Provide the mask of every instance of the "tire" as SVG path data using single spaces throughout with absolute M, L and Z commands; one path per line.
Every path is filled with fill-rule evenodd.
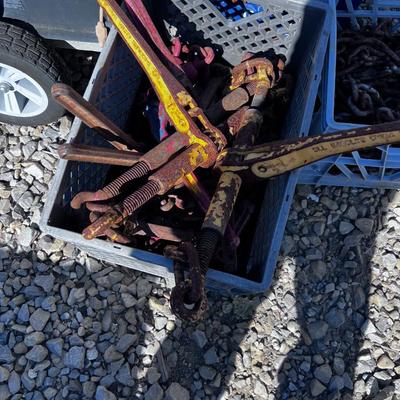
M 53 50 L 49 48 L 41 38 L 19 27 L 0 21 L 0 122 L 12 124 L 33 126 L 45 124 L 55 121 L 64 114 L 65 110 L 52 99 L 51 92 L 51 86 L 57 82 L 68 82 L 67 76 L 67 69 L 61 57 Z

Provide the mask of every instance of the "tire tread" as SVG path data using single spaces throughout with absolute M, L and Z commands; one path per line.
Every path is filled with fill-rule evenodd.
M 0 47 L 2 50 L 23 58 L 26 62 L 30 63 L 56 81 L 61 81 L 65 82 L 67 80 L 67 68 L 63 60 L 57 53 L 47 46 L 41 38 L 19 27 L 4 22 L 0 22 Z

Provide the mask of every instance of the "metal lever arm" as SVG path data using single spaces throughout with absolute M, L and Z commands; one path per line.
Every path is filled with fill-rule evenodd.
M 109 148 L 97 147 L 79 144 L 64 144 L 59 146 L 58 151 L 60 158 L 72 161 L 96 163 L 131 167 L 140 159 L 141 155 L 140 153 L 125 151 Z
M 150 81 L 171 122 L 179 133 L 188 136 L 190 145 L 197 144 L 208 150 L 205 164 L 212 165 L 215 160 L 216 152 L 213 151 L 215 147 L 213 143 L 198 127 L 192 118 L 196 118 L 200 122 L 204 129 L 209 131 L 219 138 L 223 137 L 222 133 L 210 123 L 204 113 L 198 107 L 193 98 L 160 60 L 150 46 L 127 16 L 114 0 L 98 0 L 99 5 L 103 8 L 119 32 L 121 36 L 143 69 Z
M 128 150 L 127 145 L 133 149 L 139 149 L 140 145 L 129 135 L 122 130 L 100 112 L 90 103 L 86 100 L 78 93 L 68 85 L 60 83 L 57 83 L 52 86 L 52 95 L 55 100 L 65 108 L 84 122 L 89 127 L 97 130 L 101 133 L 106 133 L 111 136 L 115 137 L 116 141 L 109 140 L 114 147 L 120 150 Z M 120 143 L 122 140 L 124 144 Z
M 223 171 L 232 171 L 240 174 L 250 171 L 258 178 L 267 179 L 296 169 L 333 155 L 400 142 L 400 120 L 383 124 L 336 132 L 328 134 L 309 137 L 291 141 L 271 143 L 263 145 L 245 148 L 233 148 L 227 149 L 220 153 L 218 159 L 219 168 Z

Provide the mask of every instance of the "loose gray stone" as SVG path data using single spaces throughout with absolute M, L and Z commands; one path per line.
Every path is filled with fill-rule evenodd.
M 117 400 L 117 398 L 112 392 L 108 390 L 103 386 L 98 386 L 96 392 L 95 396 L 95 400 Z
M 116 376 L 117 381 L 124 385 L 131 387 L 133 387 L 135 383 L 132 378 L 130 368 L 128 363 L 125 363 L 121 368 L 120 367 Z
M 147 375 L 146 375 L 148 383 L 151 385 L 155 383 L 160 379 L 161 375 L 156 367 L 150 367 L 147 372 Z
M 316 368 L 314 372 L 314 376 L 321 382 L 325 384 L 328 384 L 332 376 L 332 371 L 330 366 L 328 365 L 330 364 L 325 364 Z
M 321 260 L 319 260 L 311 262 L 311 271 L 314 277 L 318 280 L 322 280 L 326 274 L 327 270 L 327 267 L 325 263 Z
M 137 289 L 137 294 L 138 298 L 146 297 L 150 294 L 152 289 L 152 285 L 146 279 L 140 278 L 136 281 Z
M 82 386 L 82 390 L 84 395 L 85 396 L 91 399 L 92 399 L 96 391 L 96 387 L 95 383 L 91 381 L 86 381 L 88 382 L 84 382 Z
M 338 209 L 339 208 L 337 203 L 335 201 L 328 197 L 324 196 L 322 196 L 320 200 L 321 203 L 326 206 L 329 210 L 334 211 Z
M 388 253 L 383 256 L 383 263 L 384 267 L 390 270 L 396 267 L 397 261 L 397 259 L 395 255 L 391 253 Z
M 397 397 L 392 397 L 396 394 L 395 387 L 393 386 L 388 386 L 379 391 L 379 392 L 374 398 L 374 400 L 395 400 L 396 398 Z
M 20 322 L 28 322 L 29 320 L 29 316 L 30 316 L 29 312 L 29 308 L 27 304 L 23 304 L 18 312 L 17 317 Z
M 21 380 L 19 375 L 16 371 L 12 371 L 9 378 L 8 383 L 8 387 L 11 394 L 15 394 L 20 391 L 21 387 Z
M 328 330 L 329 326 L 326 322 L 320 320 L 310 323 L 308 326 L 308 332 L 312 340 L 318 340 L 324 338 Z
M 392 378 L 388 371 L 383 370 L 379 370 L 381 371 L 374 372 L 374 376 L 377 380 L 378 378 L 379 383 L 387 384 L 391 382 Z
M 320 382 L 316 379 L 313 379 L 310 384 L 310 388 L 311 394 L 313 397 L 316 397 L 323 393 L 326 389 L 326 387 Z
M 205 363 L 208 365 L 212 365 L 217 363 L 219 362 L 219 358 L 217 354 L 215 346 L 213 346 L 203 355 Z
M 370 235 L 372 232 L 373 227 L 374 225 L 374 221 L 373 219 L 365 218 L 360 218 L 355 221 L 355 223 L 356 227 L 363 233 L 366 235 Z
M 166 392 L 166 394 L 164 400 L 190 400 L 190 394 L 188 390 L 180 385 L 179 383 L 175 382 L 171 383 Z
M 4 367 L 1 366 L 0 369 L 0 382 L 6 382 L 8 379 L 10 374 L 9 370 Z
M 99 354 L 96 348 L 91 348 L 86 351 L 86 356 L 89 361 L 93 361 L 93 360 L 97 359 L 97 358 Z
M 30 379 L 26 373 L 23 373 L 21 379 L 22 384 L 25 388 L 28 391 L 32 391 L 35 386 L 35 380 L 34 382 L 31 378 Z
M 365 304 L 366 300 L 366 296 L 364 291 L 362 287 L 361 286 L 357 286 L 353 288 L 353 309 L 356 310 L 360 309 Z
M 46 388 L 43 392 L 44 396 L 47 400 L 53 400 L 57 394 L 58 393 L 57 389 L 48 387 L 50 388 Z
M 155 318 L 154 325 L 156 329 L 156 330 L 160 330 L 164 328 L 166 325 L 168 321 L 169 320 L 165 317 L 161 316 L 156 316 Z
M 8 386 L 7 384 L 3 384 L 1 385 L 0 386 L 0 400 L 6 400 L 10 398 L 11 394 L 8 388 Z
M 48 355 L 48 351 L 44 346 L 40 345 L 35 345 L 25 356 L 27 359 L 32 361 L 38 363 L 42 362 L 47 356 Z
M 268 393 L 267 389 L 263 383 L 259 380 L 257 379 L 254 386 L 254 393 L 262 399 L 266 399 L 268 395 Z
M 382 369 L 386 369 L 391 370 L 393 369 L 395 365 L 393 361 L 386 355 L 384 354 L 378 359 L 377 364 L 378 368 Z
M 11 209 L 11 204 L 10 200 L 6 199 L 1 199 L 0 202 L 0 215 L 4 215 L 9 213 Z
M 344 373 L 345 369 L 345 364 L 343 359 L 335 356 L 333 364 L 333 368 L 335 372 L 337 375 L 341 375 Z
M 58 357 L 61 357 L 64 343 L 62 338 L 55 338 L 47 341 L 46 344 L 47 347 L 50 352 Z
M 115 347 L 116 350 L 121 353 L 125 353 L 136 341 L 137 340 L 137 336 L 132 334 L 125 334 L 120 338 Z
M 196 344 L 201 348 L 203 348 L 207 342 L 207 339 L 203 331 L 197 330 L 196 330 L 192 333 L 192 337 Z
M 346 221 L 341 221 L 339 225 L 339 230 L 340 234 L 345 235 L 349 234 L 349 233 L 355 229 L 354 225 Z
M 135 297 L 128 293 L 122 293 L 121 296 L 122 302 L 126 308 L 134 307 L 137 302 L 137 299 L 136 301 Z
M 345 315 L 343 311 L 335 308 L 332 308 L 327 314 L 325 318 L 326 322 L 333 328 L 338 328 L 344 324 L 346 320 L 346 319 Z
M 37 149 L 37 143 L 33 141 L 29 141 L 29 142 L 25 144 L 22 148 L 22 152 L 25 159 L 29 159 Z
M 45 335 L 41 332 L 32 332 L 32 333 L 26 336 L 25 335 L 24 341 L 25 345 L 29 347 L 31 347 L 41 343 L 45 340 Z
M 117 351 L 114 345 L 110 345 L 105 351 L 103 356 L 106 363 L 109 363 L 120 360 L 124 356 L 119 352 Z
M 63 358 L 65 365 L 71 368 L 82 369 L 84 368 L 85 352 L 85 348 L 80 346 L 72 346 L 69 350 L 69 351 L 65 353 Z
M 67 300 L 67 304 L 71 306 L 75 305 L 76 304 L 84 302 L 84 301 L 86 297 L 86 293 L 85 288 L 72 288 L 70 292 Z
M 346 217 L 352 220 L 354 220 L 356 219 L 358 215 L 358 211 L 357 210 L 354 206 L 349 206 L 345 214 Z
M 35 230 L 29 227 L 25 226 L 24 225 L 21 229 L 20 233 L 17 235 L 17 239 L 19 244 L 24 247 L 29 247 L 34 239 L 35 235 Z
M 199 369 L 199 373 L 202 378 L 206 380 L 211 380 L 215 377 L 216 373 L 216 371 L 214 368 L 206 366 L 201 366 Z
M 157 383 L 156 383 L 152 385 L 146 393 L 144 397 L 145 400 L 162 400 L 164 396 L 164 392 L 160 385 Z
M 33 329 L 37 331 L 42 331 L 47 323 L 50 317 L 50 313 L 41 309 L 36 309 L 32 314 L 30 318 L 30 323 Z
M 56 307 L 55 302 L 56 304 L 56 298 L 53 296 L 49 296 L 45 298 L 41 304 L 41 307 L 45 310 L 51 312 L 52 312 L 56 311 Z
M 329 390 L 332 391 L 341 391 L 344 387 L 344 381 L 343 377 L 338 376 L 334 376 L 330 382 L 329 386 Z
M 325 222 L 318 222 L 314 224 L 313 225 L 313 230 L 316 235 L 319 236 L 323 235 L 326 226 Z
M 55 277 L 51 274 L 47 275 L 38 275 L 35 277 L 34 282 L 37 286 L 42 287 L 44 291 L 48 293 L 49 292 L 53 289 L 54 285 Z
M 0 363 L 7 363 L 5 364 L 12 363 L 15 359 L 15 358 L 12 354 L 11 350 L 6 346 L 2 345 L 0 345 Z
M 18 205 L 25 211 L 29 211 L 31 209 L 34 199 L 34 198 L 31 192 L 29 191 L 24 192 L 18 201 Z
M 40 164 L 36 163 L 32 163 L 31 165 L 24 168 L 24 172 L 34 177 L 35 178 L 41 180 L 39 179 L 43 178 L 44 173 L 44 169 Z
M 366 384 L 366 391 L 367 395 L 372 396 L 373 399 L 378 392 L 379 390 L 379 385 L 378 381 L 374 376 L 370 376 L 367 381 Z

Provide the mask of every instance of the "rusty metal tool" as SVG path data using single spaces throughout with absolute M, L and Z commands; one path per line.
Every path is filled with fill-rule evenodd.
M 170 120 L 177 132 L 188 137 L 190 144 L 198 144 L 204 149 L 207 154 L 208 165 L 212 165 L 218 149 L 226 145 L 226 140 L 223 134 L 215 127 L 211 124 L 205 114 L 197 105 L 195 100 L 162 62 L 137 29 L 118 5 L 115 0 L 98 0 L 99 5 L 103 8 L 119 32 L 121 36 L 141 66 L 148 77 L 160 101 L 164 106 L 167 114 Z
M 98 147 L 79 144 L 68 143 L 70 144 L 64 144 L 59 146 L 58 151 L 60 158 L 72 161 L 85 162 L 132 167 L 140 159 L 141 155 L 140 153 L 109 148 Z
M 121 222 L 124 218 L 157 194 L 163 193 L 166 187 L 170 188 L 183 179 L 182 171 L 186 171 L 186 175 L 191 173 L 198 167 L 208 167 L 214 163 L 219 149 L 223 148 L 226 144 L 226 140 L 223 134 L 209 122 L 203 111 L 198 107 L 194 99 L 176 79 L 160 60 L 149 45 L 143 38 L 137 28 L 133 25 L 114 0 L 99 0 L 99 4 L 103 8 L 115 25 L 123 38 L 148 76 L 158 97 L 164 106 L 166 112 L 178 133 L 173 135 L 150 151 L 151 153 L 175 139 L 184 146 L 164 152 L 163 156 L 170 157 L 183 147 L 187 147 L 184 151 L 155 174 L 156 179 L 150 177 L 147 184 L 129 197 L 120 205 L 116 206 L 84 231 L 85 237 L 92 238 L 101 233 L 111 224 Z M 150 170 L 149 165 L 144 163 L 140 160 L 117 184 L 108 191 L 96 192 L 95 200 L 105 200 L 116 195 L 124 184 L 128 181 L 147 174 Z M 86 193 L 74 199 L 71 206 L 78 209 L 82 203 L 87 200 L 88 194 Z M 160 171 L 176 178 L 173 183 L 169 177 L 161 175 Z M 171 167 L 182 168 L 179 172 L 171 171 Z M 157 167 L 162 165 L 168 160 L 158 161 Z
M 83 203 L 108 200 L 120 194 L 124 186 L 128 183 L 143 176 L 167 163 L 172 156 L 184 148 L 188 145 L 187 137 L 179 134 L 173 134 L 144 155 L 141 156 L 136 164 L 122 175 L 97 192 L 81 192 L 75 196 L 71 203 L 72 208 L 79 209 Z
M 68 85 L 60 83 L 57 83 L 52 86 L 52 95 L 55 100 L 65 108 L 84 122 L 88 126 L 94 129 L 105 136 L 108 141 L 116 148 L 122 150 L 140 150 L 142 146 L 138 143 L 129 135 L 117 126 L 100 112 L 91 104 L 87 101 L 78 93 Z M 118 138 L 118 140 L 110 139 L 110 136 Z
M 248 173 L 260 179 L 268 179 L 285 173 L 333 155 L 370 148 L 382 145 L 400 143 L 400 120 L 361 128 L 345 130 L 332 133 L 273 143 L 246 148 L 231 148 L 221 152 L 217 163 L 221 171 L 234 171 L 244 175 Z
M 83 236 L 87 239 L 92 239 L 102 234 L 113 225 L 118 225 L 136 210 L 142 206 L 155 196 L 163 194 L 172 188 L 188 174 L 207 161 L 203 150 L 200 145 L 195 144 L 189 147 L 152 175 L 149 178 L 147 183 L 120 203 L 114 206 L 101 217 L 83 231 Z
M 187 320 L 195 321 L 201 318 L 206 310 L 205 289 L 205 276 L 218 244 L 225 234 L 231 215 L 242 184 L 242 179 L 236 172 L 228 171 L 222 173 L 204 220 L 198 239 L 197 251 L 198 261 L 193 254 L 190 258 L 194 264 L 190 266 L 190 275 L 188 279 L 177 282 L 171 293 L 171 307 L 175 315 Z M 252 99 L 251 108 L 247 108 L 244 113 L 238 130 L 236 133 L 234 145 L 239 146 L 249 146 L 253 144 L 261 128 L 263 121 L 263 116 L 259 109 L 264 102 L 269 90 L 276 83 L 275 75 L 272 63 L 253 60 L 244 63 L 237 67 L 233 74 L 232 85 L 235 90 L 240 84 L 252 82 L 254 86 L 254 95 Z M 254 80 L 246 74 L 254 72 L 253 66 L 257 69 L 258 80 Z M 203 287 L 197 287 L 200 283 Z

